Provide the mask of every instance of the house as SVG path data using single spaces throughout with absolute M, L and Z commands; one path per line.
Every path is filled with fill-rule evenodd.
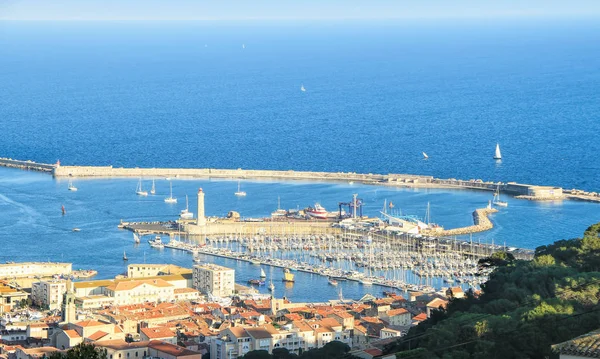
M 552 351 L 557 354 L 559 354 L 559 359 L 577 359 L 600 358 L 600 329 L 599 329 L 572 339 L 552 346 Z
M 445 310 L 448 304 L 448 300 L 440 298 L 435 298 L 426 304 L 426 314 L 428 319 L 430 317 L 433 310 L 437 310 L 441 308 Z
M 446 296 L 449 298 L 454 298 L 459 299 L 464 297 L 466 295 L 465 294 L 461 287 L 450 287 L 446 292 Z
M 83 342 L 83 337 L 76 331 L 72 329 L 60 329 L 56 335 L 56 347 L 60 349 L 66 350 Z
M 395 326 L 407 326 L 411 325 L 411 320 L 412 316 L 410 312 L 403 308 L 399 308 L 397 309 L 393 309 L 389 310 L 381 315 L 380 317 L 386 320 L 390 325 Z
M 382 328 L 380 331 L 380 338 L 382 339 L 386 339 L 394 337 L 399 337 L 405 334 L 402 331 L 390 328 Z
M 48 337 L 49 326 L 45 323 L 42 322 L 38 323 L 29 323 L 26 329 L 26 334 L 28 338 L 32 338 L 47 339 Z
M 422 322 L 428 319 L 426 314 L 424 313 L 419 313 L 412 318 L 412 324 L 413 326 L 418 325 Z
M 28 359 L 47 358 L 51 354 L 55 352 L 64 352 L 54 347 L 47 347 L 31 348 L 27 349 L 18 347 L 15 352 L 15 359 Z
M 164 327 L 157 327 L 147 328 L 140 328 L 140 339 L 143 341 L 148 341 L 157 340 L 173 344 L 177 344 L 177 334 L 168 328 Z
M 97 347 L 106 349 L 108 359 L 131 358 L 143 358 L 147 357 L 148 353 L 148 347 L 149 341 L 145 341 L 133 342 L 129 343 L 124 340 L 120 339 L 111 340 L 99 341 L 94 343 Z
M 170 343 L 159 341 L 151 341 L 148 345 L 149 356 L 154 357 L 165 359 L 202 359 L 202 354 Z

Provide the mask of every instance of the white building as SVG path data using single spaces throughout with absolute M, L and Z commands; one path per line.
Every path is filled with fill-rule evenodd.
M 63 296 L 67 289 L 67 284 L 65 280 L 44 280 L 32 283 L 32 293 L 31 297 L 34 304 L 43 308 L 47 308 L 50 310 L 59 309 L 63 300 Z
M 106 296 L 114 298 L 115 305 L 125 305 L 148 302 L 164 302 L 174 300 L 174 291 L 175 287 L 171 284 L 161 279 L 148 279 L 146 280 L 136 280 L 119 282 L 106 287 Z
M 212 264 L 193 265 L 193 287 L 202 293 L 207 294 L 211 294 L 217 297 L 226 297 L 234 294 L 235 276 L 235 270 L 233 269 Z
M 12 263 L 0 264 L 0 279 L 5 278 L 13 278 L 34 277 L 38 276 L 43 277 L 50 277 L 54 275 L 70 275 L 72 270 L 72 264 L 70 263 L 35 262 L 24 262 L 20 263 Z

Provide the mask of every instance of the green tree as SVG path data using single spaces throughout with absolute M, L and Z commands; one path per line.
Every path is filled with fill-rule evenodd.
M 273 357 L 265 350 L 254 350 L 247 353 L 242 357 L 245 359 L 272 359 Z
M 93 344 L 89 344 L 81 343 L 76 346 L 71 348 L 65 353 L 60 353 L 56 352 L 51 354 L 47 359 L 108 359 L 107 353 L 105 349 L 97 348 Z

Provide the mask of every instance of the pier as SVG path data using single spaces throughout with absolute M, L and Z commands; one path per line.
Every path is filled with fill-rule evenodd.
M 364 174 L 352 172 L 331 172 L 259 170 L 237 169 L 183 168 L 128 168 L 108 166 L 64 166 L 59 163 L 53 164 L 48 164 L 4 158 L 0 158 L 0 166 L 25 169 L 50 173 L 57 178 L 81 177 L 86 178 L 141 177 L 172 178 L 227 179 L 284 180 L 352 182 L 375 185 L 381 185 L 405 188 L 429 188 L 478 190 L 492 192 L 496 191 L 520 198 L 539 201 L 569 199 L 600 203 L 600 193 L 583 191 L 576 189 L 564 190 L 560 187 L 523 184 L 512 182 L 494 182 L 477 179 L 464 180 L 456 179 L 441 179 L 430 176 L 403 174 Z
M 498 210 L 494 208 L 481 208 L 483 209 L 478 209 L 473 212 L 474 225 L 470 226 L 440 231 L 441 232 L 435 233 L 441 236 L 455 236 L 468 234 L 486 231 L 493 228 L 493 224 L 488 217 L 490 214 L 498 212 Z

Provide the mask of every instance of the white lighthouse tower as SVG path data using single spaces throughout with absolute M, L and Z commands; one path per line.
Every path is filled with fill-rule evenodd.
M 206 226 L 206 222 L 204 200 L 205 195 L 201 187 L 198 191 L 197 214 L 197 225 L 200 226 Z

